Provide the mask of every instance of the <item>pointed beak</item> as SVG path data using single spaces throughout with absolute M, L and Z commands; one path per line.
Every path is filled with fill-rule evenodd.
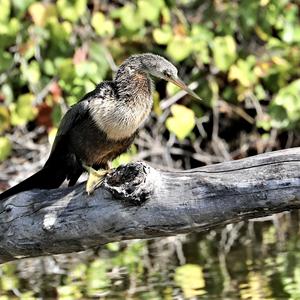
M 177 77 L 178 78 L 168 78 L 167 80 L 171 82 L 187 92 L 190 95 L 198 100 L 202 100 L 199 96 L 186 85 L 181 79 Z

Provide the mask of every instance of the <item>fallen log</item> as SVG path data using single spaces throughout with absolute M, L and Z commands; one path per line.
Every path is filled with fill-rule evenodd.
M 240 160 L 222 163 L 185 171 L 169 172 L 156 170 L 144 163 L 133 163 L 120 167 L 107 176 L 102 187 L 96 190 L 92 196 L 87 196 L 83 183 L 74 187 L 49 190 L 33 190 L 18 194 L 0 203 L 0 263 L 22 258 L 80 251 L 115 241 L 131 239 L 145 239 L 205 230 L 230 223 L 268 215 L 300 207 L 300 148 L 293 148 L 259 155 Z

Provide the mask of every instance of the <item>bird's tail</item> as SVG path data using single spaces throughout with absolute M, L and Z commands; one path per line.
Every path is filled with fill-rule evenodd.
M 23 191 L 34 189 L 53 189 L 59 187 L 63 182 L 66 179 L 67 175 L 64 168 L 59 168 L 58 166 L 54 167 L 48 166 L 44 166 L 44 168 L 39 171 L 23 181 L 2 193 L 0 195 L 0 201 L 6 198 L 14 195 Z

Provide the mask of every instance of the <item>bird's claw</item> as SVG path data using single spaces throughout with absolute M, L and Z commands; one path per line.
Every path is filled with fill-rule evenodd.
M 86 185 L 86 191 L 88 195 L 92 195 L 96 188 L 98 188 L 102 184 L 105 178 L 105 177 L 109 172 L 109 170 L 96 170 L 91 167 L 85 166 L 84 166 L 86 170 L 87 170 L 89 175 L 88 178 Z

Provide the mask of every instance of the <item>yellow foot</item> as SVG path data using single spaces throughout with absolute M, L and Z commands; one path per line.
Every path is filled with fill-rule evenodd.
M 89 174 L 88 179 L 86 185 L 86 191 L 90 196 L 94 191 L 94 190 L 102 184 L 106 175 L 109 173 L 109 170 L 96 170 L 91 167 L 85 166 L 84 167 L 88 172 Z

